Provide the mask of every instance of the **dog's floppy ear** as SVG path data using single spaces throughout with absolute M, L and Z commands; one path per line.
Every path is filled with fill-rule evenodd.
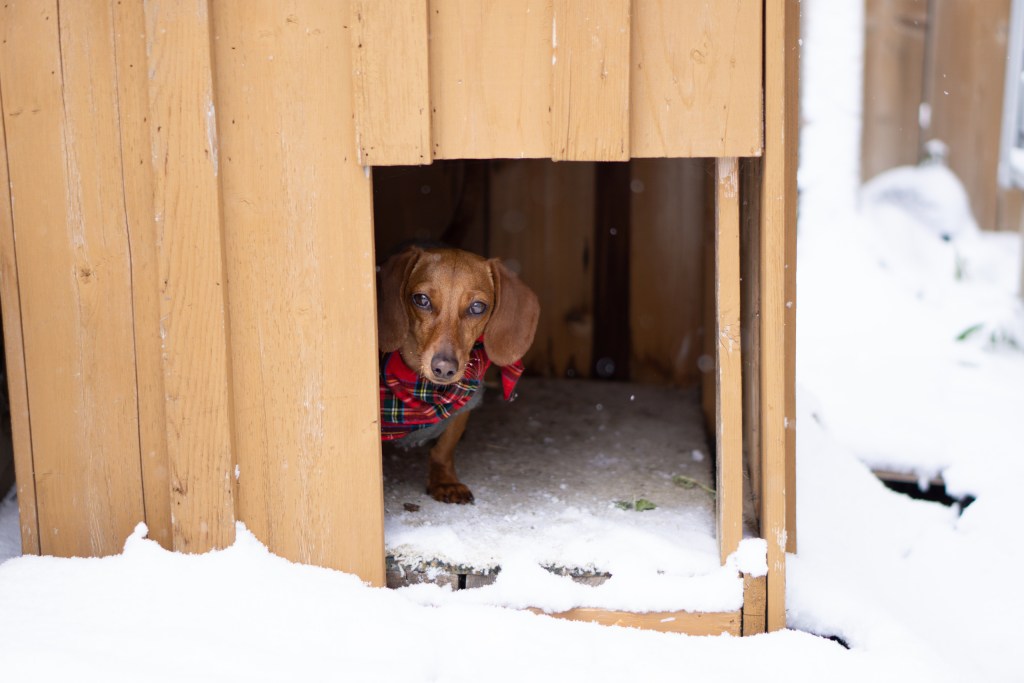
M 422 252 L 419 248 L 411 247 L 391 256 L 379 267 L 377 277 L 377 297 L 378 343 L 379 351 L 383 353 L 393 351 L 401 347 L 408 333 L 408 321 L 404 298 L 405 286 L 409 275 Z
M 535 336 L 540 310 L 539 302 L 534 292 L 513 273 L 498 259 L 490 259 L 488 262 L 495 288 L 495 298 L 493 311 L 484 332 L 484 347 L 490 359 L 499 366 L 508 365 L 522 358 L 529 349 Z

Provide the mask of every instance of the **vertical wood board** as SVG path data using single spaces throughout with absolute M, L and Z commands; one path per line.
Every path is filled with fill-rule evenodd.
M 786 552 L 797 553 L 797 522 L 796 373 L 797 239 L 798 195 L 797 175 L 799 160 L 800 120 L 800 83 L 801 25 L 798 6 L 791 5 L 787 11 L 784 40 L 785 60 L 783 77 L 786 87 L 784 118 L 784 174 L 783 181 L 785 196 L 784 225 L 784 349 L 785 363 L 784 378 L 785 478 L 785 512 Z
M 0 66 L 25 362 L 40 552 L 59 555 L 97 555 L 119 553 L 128 534 L 143 517 L 134 368 L 129 254 L 120 174 L 112 32 L 109 7 L 74 3 L 57 9 L 56 4 L 5 5 Z
M 234 463 L 232 449 L 225 269 L 222 238 L 216 115 L 212 76 L 210 27 L 207 0 L 184 2 L 157 0 L 145 4 L 147 70 L 150 75 L 149 110 L 159 275 L 160 311 L 173 542 L 175 549 L 197 553 L 228 546 L 234 541 Z
M 796 218 L 795 151 L 798 141 L 793 135 L 797 110 L 796 56 L 799 49 L 799 0 L 767 0 L 765 21 L 765 145 L 761 203 L 760 245 L 761 311 L 760 359 L 762 479 L 761 512 L 761 532 L 768 544 L 767 627 L 769 631 L 785 628 L 785 568 L 787 491 L 786 452 L 786 387 L 785 296 L 786 236 L 789 222 Z
M 593 376 L 603 379 L 624 380 L 630 378 L 630 295 L 628 290 L 630 281 L 630 211 L 631 201 L 629 163 L 598 163 L 595 172 L 594 272 L 594 299 L 592 369 Z
M 365 165 L 429 164 L 432 158 L 428 68 L 428 51 L 427 0 L 353 0 L 351 7 L 352 78 L 358 162 Z M 302 21 L 302 12 L 288 15 L 287 21 L 294 23 Z
M 570 0 L 556 0 L 552 28 L 552 56 L 553 76 L 551 105 L 553 130 L 551 157 L 556 160 L 583 160 L 626 161 L 629 156 L 630 0 L 603 0 L 581 3 Z
M 15 473 L 19 512 L 19 525 L 22 554 L 40 554 L 39 529 L 36 502 L 33 459 L 25 368 L 25 354 L 21 315 L 20 297 L 14 239 L 14 232 L 5 128 L 6 117 L 0 92 L 0 308 L 3 318 L 3 332 Z M 0 47 L 0 59 L 6 58 Z
M 964 0 L 934 0 L 932 12 L 933 20 L 928 49 L 932 59 L 925 76 L 925 99 L 931 110 L 930 125 L 924 132 L 925 139 L 940 139 L 949 146 L 948 164 L 965 185 L 977 223 L 984 229 L 1018 229 L 1021 215 L 1000 215 L 1003 191 L 998 188 L 997 178 L 1007 44 L 1010 0 L 989 0 L 985 2 L 968 2 Z
M 761 467 L 760 417 L 760 333 L 761 325 L 760 302 L 760 197 L 763 173 L 763 158 L 751 158 L 740 161 L 741 222 L 740 251 L 742 276 L 741 283 L 741 347 L 743 390 L 743 447 L 746 489 L 750 499 L 750 518 L 756 522 L 755 528 L 760 528 L 760 502 L 762 486 Z
M 506 2 L 471 0 L 429 0 L 429 73 L 434 158 L 546 158 L 552 155 L 552 51 L 553 19 L 552 0 L 524 0 L 520 2 Z
M 928 22 L 928 0 L 867 0 L 865 7 L 865 24 L 861 179 L 866 181 L 883 171 L 897 166 L 915 164 L 920 160 L 921 146 L 919 111 L 924 92 L 925 47 Z
M 347 3 L 303 2 L 287 9 L 274 2 L 218 2 L 213 17 L 215 40 L 225 229 L 230 289 L 231 342 L 238 469 L 238 516 L 273 551 L 288 559 L 351 571 L 375 586 L 384 583 L 383 518 L 377 377 L 374 250 L 370 176 L 356 160 Z
M 740 305 L 740 258 L 739 171 L 737 158 L 717 159 L 716 181 L 715 270 L 715 393 L 716 399 L 715 438 L 717 490 L 716 503 L 717 534 L 721 563 L 737 549 L 743 533 L 742 524 L 742 395 Z
M 631 161 L 630 250 L 630 313 L 632 376 L 634 380 L 690 386 L 699 382 L 698 359 L 704 351 L 701 337 L 702 319 L 704 222 L 709 181 L 703 160 L 679 159 L 645 159 Z
M 154 206 L 154 170 L 150 160 L 149 83 L 147 72 L 145 15 L 143 5 L 138 3 L 113 2 L 112 8 L 122 175 L 124 187 L 124 201 L 131 257 L 132 296 L 139 420 L 139 438 L 147 536 L 169 550 L 173 548 L 162 350 L 160 311 L 158 250 Z
M 762 148 L 762 0 L 632 0 L 632 71 L 630 79 L 630 149 L 632 157 L 722 157 L 759 155 Z
M 585 163 L 555 164 L 546 160 L 525 160 L 513 162 L 496 162 L 491 173 L 490 249 L 492 256 L 501 257 L 537 294 L 542 305 L 535 342 L 524 360 L 529 370 L 543 376 L 564 377 L 589 377 L 593 331 L 594 223 L 594 165 Z

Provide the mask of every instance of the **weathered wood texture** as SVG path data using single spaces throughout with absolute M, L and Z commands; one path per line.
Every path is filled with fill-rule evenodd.
M 760 421 L 762 473 L 761 512 L 761 534 L 768 542 L 767 629 L 774 630 L 785 627 L 785 554 L 787 546 L 787 504 L 792 504 L 792 492 L 787 491 L 787 386 L 792 386 L 788 376 L 794 369 L 787 361 L 786 334 L 786 242 L 794 228 L 796 216 L 796 168 L 798 119 L 797 62 L 799 51 L 799 0 L 767 0 L 765 17 L 765 151 L 760 201 L 761 219 L 759 240 L 761 325 L 760 336 Z
M 149 118 L 154 176 L 153 194 L 157 236 L 161 326 L 173 543 L 175 548 L 196 553 L 227 546 L 235 540 L 234 465 L 231 422 L 230 365 L 228 354 L 227 287 L 221 215 L 217 129 L 214 104 L 210 19 L 206 2 L 179 3 L 169 0 L 145 4 L 149 89 Z
M 721 562 L 737 549 L 742 536 L 743 477 L 742 472 L 742 403 L 740 303 L 740 252 L 739 169 L 736 157 L 717 160 L 716 177 L 715 265 L 715 395 L 716 399 L 715 422 L 717 536 Z
M 237 516 L 272 549 L 286 558 L 350 571 L 378 586 L 383 584 L 383 511 L 377 400 L 375 285 L 370 177 L 358 163 L 352 119 L 353 103 L 346 75 L 351 69 L 346 9 L 334 3 L 311 3 L 294 12 L 272 1 L 258 2 L 217 2 L 214 20 L 227 272 L 230 285 L 231 351 L 238 486 Z
M 387 140 L 388 154 L 385 161 L 390 164 L 429 164 L 432 158 L 430 145 L 431 133 L 427 49 L 428 33 L 427 0 L 352 0 L 351 17 L 352 88 L 355 101 L 356 130 L 362 132 L 357 139 L 358 160 L 363 166 L 377 163 L 373 140 Z M 289 14 L 289 23 L 296 24 L 303 20 L 303 13 Z
M 599 160 L 622 161 L 629 159 L 630 73 L 630 0 L 599 0 L 582 4 L 571 0 L 555 0 L 551 42 L 553 73 L 552 117 L 553 135 L 551 157 L 556 160 Z
M 701 295 L 704 289 L 702 262 L 708 186 L 713 178 L 706 173 L 706 161 L 693 159 L 644 159 L 631 161 L 630 246 L 630 321 L 631 377 L 637 381 L 668 382 L 678 386 L 695 386 L 700 378 L 697 361 L 703 352 L 701 334 Z
M 552 156 L 552 0 L 526 0 L 522 2 L 481 2 L 477 0 L 429 0 L 429 60 L 434 158 L 547 158 Z M 387 149 L 387 140 L 373 142 L 380 152 Z
M 865 11 L 864 77 L 863 90 L 863 121 L 861 179 L 866 181 L 883 171 L 897 166 L 917 164 L 921 154 L 921 133 L 919 123 L 919 111 L 924 91 L 924 72 L 928 18 L 928 0 L 866 0 Z
M 174 546 L 171 519 L 171 495 L 167 448 L 167 426 L 163 367 L 157 221 L 154 208 L 154 167 L 151 161 L 151 145 L 149 115 L 149 79 L 147 71 L 146 17 L 143 4 L 119 2 L 112 5 L 116 62 L 116 76 L 124 200 L 131 256 L 133 313 L 143 495 L 148 536 L 170 550 Z
M 429 35 L 426 56 L 415 54 L 420 38 L 418 0 L 388 0 L 410 19 L 400 31 L 417 37 L 387 51 L 357 40 L 359 74 L 388 74 L 380 86 L 356 80 L 357 132 L 360 148 L 379 164 L 422 163 L 415 158 L 422 146 L 421 83 L 410 80 L 426 66 L 429 84 L 431 145 L 434 158 L 543 158 L 611 161 L 642 157 L 757 156 L 762 148 L 761 115 L 761 3 L 757 0 L 602 0 L 593 4 L 564 0 L 525 0 L 518 3 L 469 0 L 427 0 Z M 373 39 L 373 13 L 355 15 L 359 32 L 365 23 Z M 404 119 L 390 115 L 387 101 L 410 115 Z M 411 69 L 407 74 L 397 67 L 407 60 Z
M 72 3 L 61 8 L 60 22 L 56 3 L 8 4 L 1 9 L 0 73 L 10 186 L 13 240 L 5 239 L 4 262 L 16 264 L 19 300 L 25 383 L 31 420 L 31 458 L 40 533 L 39 552 L 61 555 L 116 554 L 136 523 L 143 520 L 132 327 L 131 275 L 121 182 L 115 67 L 110 8 L 104 4 Z M 15 406 L 16 425 L 24 429 L 23 406 Z M 30 495 L 22 507 L 32 521 Z M 28 533 L 25 548 L 34 547 L 33 534 Z M 10 357 L 17 373 L 19 353 Z
M 590 608 L 577 608 L 571 610 L 555 613 L 545 613 L 535 609 L 529 610 L 555 618 L 596 623 L 607 626 L 619 626 L 671 633 L 682 633 L 690 635 L 718 635 L 727 634 L 737 636 L 741 635 L 742 615 L 740 611 L 715 613 L 680 612 L 656 612 L 638 613 Z
M 19 287 L 15 249 L 12 200 L 8 172 L 6 136 L 4 132 L 7 115 L 0 95 L 0 162 L 0 215 L 0 308 L 2 312 L 5 362 L 11 423 L 12 454 L 17 490 L 22 553 L 27 554 L 40 554 L 40 549 L 27 389 Z M 0 44 L 0 59 L 6 60 L 6 56 Z M 2 71 L 0 71 L 0 86 L 2 86 Z
M 761 111 L 762 29 L 762 0 L 634 0 L 630 122 L 631 155 L 635 157 L 725 157 L 759 155 L 762 147 Z
M 744 573 L 743 577 L 744 585 L 744 592 L 742 614 L 742 636 L 755 635 L 766 632 L 766 580 L 765 576 L 755 577 Z
M 1024 192 L 1000 189 L 996 177 L 998 164 L 1010 0 L 975 2 L 968 0 L 868 0 L 866 7 L 864 110 L 862 145 L 862 178 L 866 180 L 891 167 L 919 162 L 925 142 L 937 138 L 949 145 L 949 165 L 965 185 L 976 218 L 983 229 L 1016 230 L 1022 228 Z

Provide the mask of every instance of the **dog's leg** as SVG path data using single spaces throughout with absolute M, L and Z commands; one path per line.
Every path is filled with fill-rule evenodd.
M 472 503 L 474 499 L 471 490 L 459 481 L 454 468 L 454 450 L 464 432 L 470 414 L 470 410 L 463 410 L 452 417 L 446 428 L 430 451 L 428 462 L 429 467 L 427 493 L 440 502 L 461 504 Z

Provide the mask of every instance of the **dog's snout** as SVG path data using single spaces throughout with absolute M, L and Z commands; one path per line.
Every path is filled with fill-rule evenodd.
M 447 381 L 452 379 L 456 374 L 458 370 L 458 363 L 456 359 L 449 354 L 438 353 L 433 356 L 431 362 L 431 368 L 435 379 L 441 381 Z

